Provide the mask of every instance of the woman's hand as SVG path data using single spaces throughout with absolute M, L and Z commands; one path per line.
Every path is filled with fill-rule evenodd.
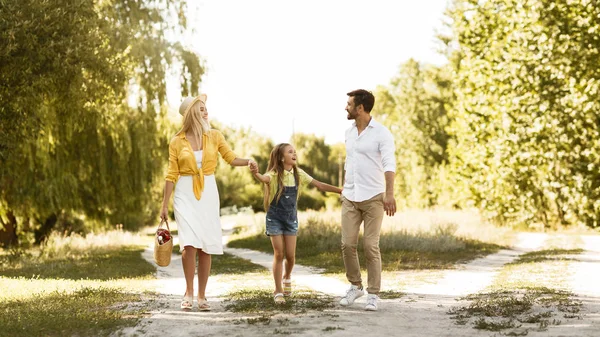
M 257 163 L 253 160 L 250 160 L 248 164 L 248 165 L 250 169 L 251 173 L 256 174 L 254 173 L 258 173 L 258 167 Z
M 252 158 L 248 160 L 248 166 L 249 166 L 251 170 L 256 167 L 257 170 L 258 168 L 257 162 L 253 159 Z
M 162 207 L 160 214 L 160 218 L 162 222 L 163 221 L 168 222 L 168 211 L 167 207 Z

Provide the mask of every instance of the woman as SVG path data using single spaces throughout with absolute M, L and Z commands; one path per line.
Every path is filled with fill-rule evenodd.
M 220 153 L 224 160 L 232 166 L 248 166 L 254 160 L 237 158 L 225 140 L 221 132 L 210 128 L 206 106 L 207 95 L 204 94 L 196 97 L 187 97 L 182 103 L 178 111 L 183 115 L 183 127 L 169 143 L 169 166 L 165 184 L 164 195 L 160 215 L 161 219 L 166 221 L 168 217 L 168 203 L 176 182 L 177 184 L 174 195 L 174 213 L 178 227 L 179 243 L 181 248 L 183 269 L 186 282 L 186 290 L 180 308 L 184 310 L 191 310 L 193 306 L 193 285 L 197 254 L 198 258 L 198 309 L 202 311 L 211 310 L 205 295 L 206 287 L 211 266 L 211 254 L 223 254 L 221 227 L 219 213 L 220 205 L 218 192 L 214 173 Z

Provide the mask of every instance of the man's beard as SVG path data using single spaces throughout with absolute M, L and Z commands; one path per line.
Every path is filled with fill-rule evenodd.
M 347 111 L 347 119 L 350 120 L 354 120 L 356 117 L 356 115 L 354 111 Z

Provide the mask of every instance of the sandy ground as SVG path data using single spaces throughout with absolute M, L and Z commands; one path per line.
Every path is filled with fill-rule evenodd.
M 335 297 L 335 307 L 321 312 L 310 312 L 303 314 L 278 314 L 271 318 L 271 324 L 249 324 L 243 320 L 260 315 L 247 315 L 225 311 L 223 302 L 227 293 L 235 289 L 236 284 L 212 275 L 206 293 L 214 309 L 210 312 L 182 312 L 179 307 L 185 283 L 179 256 L 174 255 L 170 266 L 157 269 L 157 291 L 160 295 L 153 304 L 153 311 L 136 326 L 116 332 L 114 336 L 252 336 L 279 335 L 327 336 L 502 336 L 499 332 L 482 331 L 474 329 L 469 325 L 457 325 L 447 313 L 449 309 L 460 304 L 459 297 L 482 290 L 491 283 L 502 266 L 528 251 L 542 249 L 547 238 L 545 234 L 521 233 L 512 249 L 504 250 L 461 266 L 457 269 L 438 273 L 433 282 L 416 282 L 397 290 L 407 293 L 400 298 L 391 300 L 380 300 L 378 312 L 364 311 L 365 297 L 359 298 L 352 307 L 340 307 L 337 302 L 348 286 L 345 282 L 320 275 L 313 269 L 296 265 L 294 281 L 296 287 L 306 287 Z M 580 319 L 563 319 L 562 325 L 550 325 L 546 331 L 529 331 L 528 336 L 600 336 L 600 237 L 582 237 L 583 254 L 575 256 L 569 267 L 571 289 L 584 304 Z M 250 260 L 270 269 L 272 255 L 241 249 L 226 249 L 227 252 Z M 152 262 L 152 251 L 150 247 L 144 252 L 144 258 Z M 383 279 L 383 287 L 392 281 Z

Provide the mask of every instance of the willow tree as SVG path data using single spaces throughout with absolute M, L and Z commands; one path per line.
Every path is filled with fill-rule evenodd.
M 219 163 L 215 173 L 215 176 L 219 191 L 220 205 L 222 208 L 226 207 L 251 206 L 255 211 L 259 211 L 263 209 L 263 192 L 262 183 L 255 179 L 248 169 L 244 169 L 233 167 L 227 164 L 223 160 L 219 160 Z M 228 143 L 232 148 L 236 155 L 242 158 L 252 158 L 256 160 L 259 165 L 260 172 L 265 172 L 273 144 L 271 140 L 258 134 L 250 128 L 246 127 L 226 127 L 217 121 L 211 120 L 211 126 L 221 131 Z
M 600 103 L 598 96 L 600 85 L 600 11 L 596 1 L 544 0 L 456 0 L 451 10 L 453 21 L 453 31 L 463 57 L 456 78 L 457 103 L 453 128 L 457 141 L 451 152 L 457 175 L 471 191 L 472 199 L 490 217 L 501 223 L 521 223 L 544 226 L 579 224 L 596 227 L 600 224 Z
M 167 39 L 164 34 L 185 29 L 185 0 L 151 0 L 141 1 L 119 0 L 94 1 L 88 0 L 60 1 L 4 0 L 0 7 L 0 216 L 0 241 L 5 244 L 16 244 L 19 233 L 23 239 L 34 237 L 38 243 L 54 228 L 67 229 L 82 226 L 122 223 L 127 229 L 139 226 L 155 215 L 156 179 L 163 169 L 162 153 L 166 147 L 164 104 L 166 92 L 165 75 L 174 64 L 182 65 L 182 94 L 196 93 L 203 70 L 198 55 Z M 127 101 L 136 101 L 133 106 Z

